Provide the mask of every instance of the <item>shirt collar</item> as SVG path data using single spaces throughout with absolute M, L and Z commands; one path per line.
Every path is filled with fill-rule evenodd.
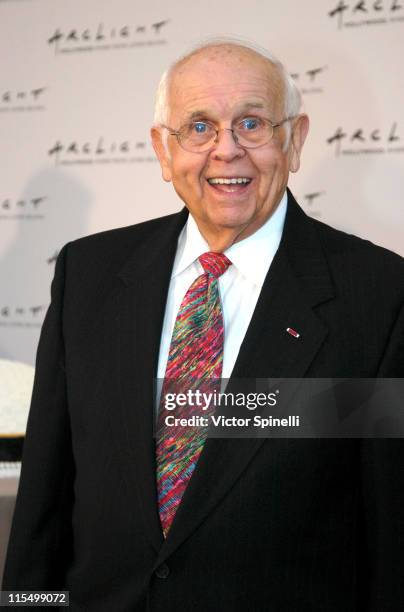
M 265 223 L 254 234 L 235 244 L 225 251 L 226 255 L 241 274 L 256 284 L 261 286 L 274 256 L 278 248 L 282 234 L 287 208 L 287 195 L 286 190 L 275 211 Z M 172 276 L 177 276 L 196 261 L 201 254 L 209 251 L 209 246 L 200 232 L 195 220 L 190 213 L 186 224 L 179 235 L 177 253 L 175 259 Z

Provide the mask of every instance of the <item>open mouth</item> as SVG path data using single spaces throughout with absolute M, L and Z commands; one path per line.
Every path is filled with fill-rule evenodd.
M 240 193 L 244 191 L 252 181 L 252 179 L 248 177 L 213 177 L 207 179 L 208 183 L 214 188 L 218 191 L 226 193 Z

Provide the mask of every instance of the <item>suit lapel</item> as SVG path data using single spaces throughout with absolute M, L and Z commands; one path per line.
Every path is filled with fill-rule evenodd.
M 117 361 L 121 390 L 121 421 L 116 422 L 116 433 L 119 442 L 123 447 L 127 458 L 125 469 L 131 490 L 136 491 L 146 534 L 150 539 L 152 546 L 158 551 L 163 540 L 157 506 L 155 475 L 155 445 L 153 437 L 153 421 L 155 412 L 153 384 L 156 377 L 161 331 L 167 294 L 178 236 L 187 216 L 186 211 L 175 215 L 167 223 L 148 233 L 144 237 L 119 275 L 122 282 L 119 300 L 117 343 L 118 348 Z
M 264 283 L 255 311 L 243 342 L 232 374 L 232 378 L 268 378 L 296 378 L 304 376 L 327 334 L 327 329 L 314 312 L 314 307 L 330 299 L 335 295 L 327 264 L 319 241 L 311 221 L 298 206 L 290 192 L 288 192 L 288 207 L 282 239 Z M 299 339 L 287 332 L 288 327 L 298 332 Z
M 255 311 L 243 342 L 231 378 L 298 378 L 304 376 L 327 335 L 327 329 L 314 313 L 312 307 L 333 298 L 333 288 L 326 262 L 313 225 L 296 203 L 290 192 L 288 198 L 288 210 L 282 240 L 263 286 Z M 175 517 L 173 523 L 156 562 L 156 566 L 168 557 L 199 525 L 229 491 L 263 443 L 264 439 L 208 439 Z M 300 337 L 296 338 L 285 331 L 289 327 L 299 332 Z

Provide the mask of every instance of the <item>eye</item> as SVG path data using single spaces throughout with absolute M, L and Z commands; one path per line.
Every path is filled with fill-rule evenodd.
M 199 122 L 194 122 L 191 126 L 191 131 L 195 132 L 197 134 L 204 134 L 209 130 L 209 126 L 208 124 L 204 122 L 198 121 Z
M 241 129 L 247 131 L 254 131 L 262 127 L 262 120 L 256 117 L 248 117 L 239 122 L 239 129 Z

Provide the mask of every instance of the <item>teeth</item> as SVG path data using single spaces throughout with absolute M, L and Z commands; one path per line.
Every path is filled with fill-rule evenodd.
M 248 178 L 211 178 L 207 181 L 211 184 L 246 184 L 252 181 Z

